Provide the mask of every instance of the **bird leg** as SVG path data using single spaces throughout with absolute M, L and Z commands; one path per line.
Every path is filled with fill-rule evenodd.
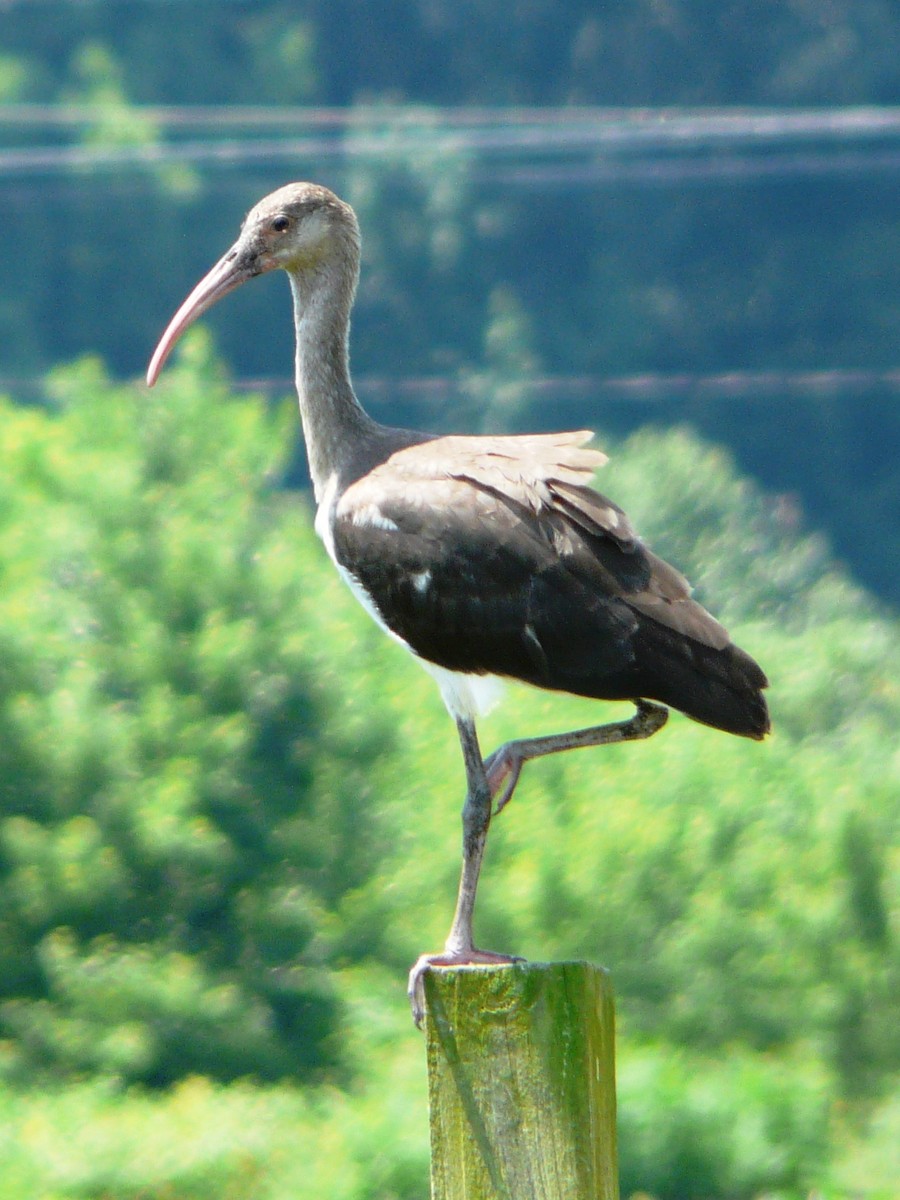
M 478 882 L 491 816 L 492 796 L 473 721 L 457 718 L 457 725 L 466 769 L 467 793 L 462 813 L 463 835 L 463 861 L 454 919 L 443 952 L 420 955 L 409 974 L 408 994 L 415 1023 L 420 1027 L 425 1013 L 424 975 L 429 967 L 474 964 L 505 964 L 522 960 L 511 956 L 475 949 L 473 934 L 473 915 Z
M 477 886 L 494 803 L 498 814 L 511 799 L 524 763 L 531 759 L 566 750 L 648 738 L 663 727 L 668 717 L 668 708 L 642 700 L 636 700 L 636 713 L 628 720 L 559 734 L 507 742 L 483 761 L 473 721 L 458 719 L 457 724 L 466 769 L 467 795 L 463 810 L 463 863 L 455 915 L 443 952 L 421 955 L 409 973 L 408 994 L 415 1023 L 420 1027 L 425 1013 L 424 974 L 431 966 L 451 966 L 482 963 L 510 963 L 522 960 L 516 957 L 475 949 L 473 934 L 473 917 Z
M 636 712 L 629 720 L 553 735 L 511 741 L 501 746 L 485 760 L 484 767 L 491 794 L 496 801 L 495 815 L 502 811 L 513 795 L 524 763 L 531 759 L 571 749 L 611 744 L 650 737 L 666 723 L 668 711 L 665 707 L 642 700 L 635 700 Z

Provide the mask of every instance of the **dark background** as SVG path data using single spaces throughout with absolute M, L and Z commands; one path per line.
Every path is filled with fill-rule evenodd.
M 688 423 L 732 448 L 740 463 L 812 527 L 822 528 L 859 578 L 893 604 L 900 598 L 900 500 L 897 354 L 900 124 L 892 105 L 898 94 L 900 15 L 894 5 L 868 1 L 753 5 L 667 2 L 611 5 L 535 0 L 509 11 L 491 2 L 204 3 L 199 0 L 62 3 L 7 3 L 2 10 L 0 201 L 0 337 L 4 388 L 25 401 L 38 397 L 46 368 L 94 350 L 122 377 L 139 375 L 165 321 L 196 278 L 230 244 L 243 213 L 261 195 L 291 178 L 313 176 L 355 201 L 364 227 L 366 262 L 354 329 L 354 366 L 363 398 L 390 419 L 443 428 L 581 426 L 622 433 L 645 422 Z M 286 302 L 269 282 L 209 318 L 237 380 L 267 380 L 274 393 L 290 390 L 291 336 Z

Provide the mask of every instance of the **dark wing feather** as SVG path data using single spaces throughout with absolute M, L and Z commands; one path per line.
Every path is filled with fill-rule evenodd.
M 368 593 L 386 624 L 420 656 L 452 670 L 512 676 L 540 686 L 573 690 L 559 672 L 622 671 L 632 659 L 628 641 L 638 622 L 626 606 L 609 601 L 610 576 L 602 587 L 593 587 L 564 569 L 553 528 L 530 521 L 515 503 L 461 481 L 447 479 L 420 485 L 413 499 L 406 491 L 382 492 L 376 520 L 368 501 L 362 509 L 348 503 L 349 492 L 339 506 L 333 532 L 336 557 Z M 576 637 L 572 637 L 576 613 L 580 619 Z
M 606 699 L 657 699 L 709 724 L 758 738 L 769 722 L 760 692 L 766 679 L 753 660 L 732 645 L 724 628 L 690 597 L 689 587 L 679 572 L 642 547 L 622 509 L 586 485 L 604 456 L 581 447 L 585 433 L 524 438 L 441 438 L 402 450 L 345 490 L 333 517 L 335 557 L 365 589 L 387 625 L 421 657 L 453 670 L 509 676 L 543 687 Z

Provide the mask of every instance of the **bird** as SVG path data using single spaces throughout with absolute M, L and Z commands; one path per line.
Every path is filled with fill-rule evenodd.
M 421 954 L 409 973 L 407 988 L 414 1021 L 420 1026 L 425 1014 L 424 975 L 431 968 L 521 960 L 477 947 L 472 929 L 477 889 L 490 822 L 510 802 L 525 762 L 556 752 L 648 738 L 663 728 L 671 708 L 718 730 L 760 741 L 770 731 L 764 672 L 751 656 L 735 645 L 722 625 L 693 599 L 685 577 L 642 543 L 624 510 L 593 488 L 594 474 L 607 460 L 587 431 L 514 435 L 441 435 L 382 425 L 367 414 L 354 393 L 349 366 L 349 321 L 360 275 L 360 230 L 353 208 L 322 184 L 289 183 L 259 201 L 245 217 L 237 240 L 185 298 L 159 340 L 146 374 L 151 388 L 183 331 L 224 296 L 254 277 L 281 268 L 290 280 L 296 341 L 295 380 L 316 510 L 315 528 L 337 570 L 375 621 L 433 676 L 458 733 L 467 783 L 462 815 L 462 865 L 455 912 L 443 950 Z M 507 678 L 552 691 L 635 705 L 631 718 L 558 734 L 512 740 L 485 757 L 475 725 Z

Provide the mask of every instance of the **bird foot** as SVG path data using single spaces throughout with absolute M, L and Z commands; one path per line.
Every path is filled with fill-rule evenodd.
M 493 752 L 485 761 L 485 771 L 492 798 L 495 802 L 494 815 L 498 815 L 510 800 L 518 782 L 525 759 L 518 753 L 515 743 L 506 743 Z
M 473 965 L 509 965 L 526 961 L 521 957 L 480 950 L 472 948 L 467 950 L 445 950 L 438 953 L 424 954 L 419 957 L 409 973 L 407 992 L 415 1025 L 421 1030 L 426 1008 L 424 989 L 424 975 L 431 967 L 453 967 Z

